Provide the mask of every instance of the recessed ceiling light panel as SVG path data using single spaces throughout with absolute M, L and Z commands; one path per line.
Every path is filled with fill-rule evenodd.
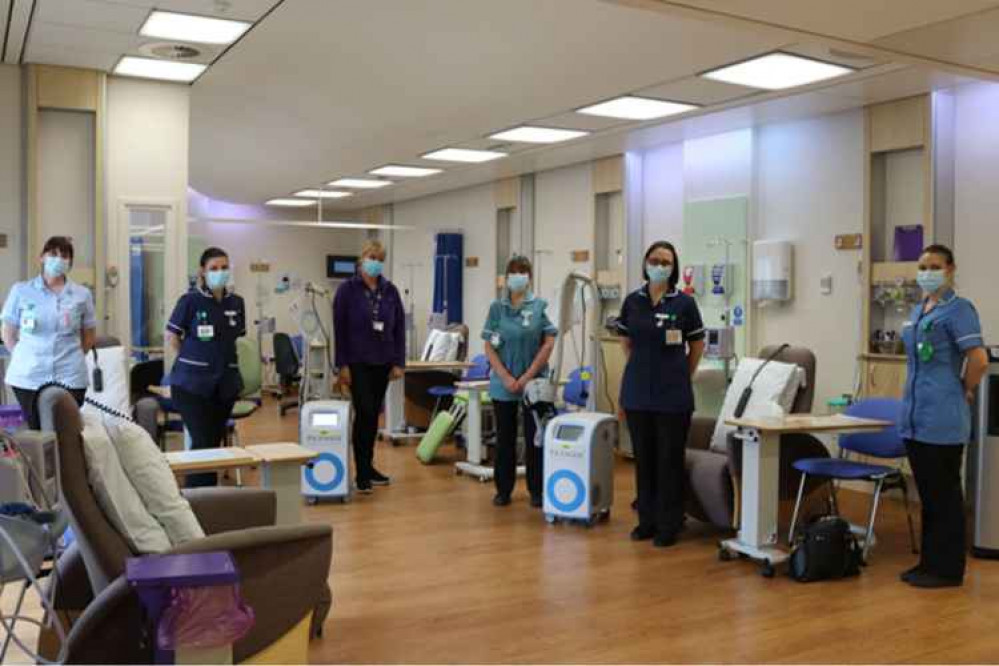
M 163 80 L 178 82 L 190 82 L 197 78 L 208 67 L 204 64 L 176 62 L 131 56 L 125 56 L 118 63 L 114 70 L 114 75 Z
M 767 90 L 781 90 L 809 84 L 846 75 L 856 71 L 848 67 L 785 53 L 778 52 L 720 68 L 700 75 L 705 78 L 726 83 Z
M 411 178 L 425 177 L 441 173 L 442 169 L 389 164 L 372 170 L 367 173 L 374 175 L 390 177 Z
M 163 11 L 152 12 L 140 30 L 141 36 L 215 45 L 228 45 L 234 43 L 253 25 L 247 22 Z
M 314 200 L 286 198 L 278 198 L 276 199 L 272 199 L 266 202 L 266 205 L 270 206 L 291 207 L 303 207 L 314 206 L 317 202 Z
M 694 105 L 635 96 L 623 96 L 576 110 L 577 113 L 594 116 L 632 120 L 647 120 L 669 116 L 687 112 L 699 108 Z
M 507 153 L 485 150 L 478 150 L 455 148 L 446 148 L 421 155 L 422 159 L 454 162 L 475 163 L 479 163 L 486 162 L 501 158 L 506 157 Z
M 313 198 L 332 199 L 344 198 L 352 196 L 353 193 L 333 190 L 325 190 L 308 189 L 295 192 L 294 196 L 299 197 Z
M 524 125 L 491 135 L 490 138 L 496 140 L 529 143 L 556 143 L 570 140 L 586 136 L 589 132 L 581 130 L 575 130 Z
M 359 189 L 376 189 L 387 186 L 392 184 L 391 181 L 367 179 L 344 178 L 327 183 L 332 187 L 341 187 Z

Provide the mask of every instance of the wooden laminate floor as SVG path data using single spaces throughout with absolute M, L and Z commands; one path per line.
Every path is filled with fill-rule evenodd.
M 511 507 L 492 507 L 493 486 L 453 474 L 456 449 L 444 446 L 440 463 L 425 468 L 415 459 L 413 445 L 395 448 L 379 443 L 375 463 L 394 483 L 344 505 L 326 504 L 305 509 L 306 520 L 334 525 L 334 560 L 330 580 L 335 601 L 322 639 L 311 644 L 312 663 L 680 663 L 783 662 L 788 663 L 999 662 L 999 563 L 971 559 L 964 588 L 943 590 L 917 590 L 897 581 L 898 572 L 912 564 L 901 503 L 884 504 L 871 565 L 856 579 L 802 585 L 783 577 L 763 579 L 752 564 L 740 561 L 724 563 L 717 559 L 718 533 L 694 523 L 675 547 L 663 550 L 627 539 L 634 520 L 628 505 L 633 495 L 632 465 L 622 459 L 617 467 L 614 509 L 610 521 L 590 529 L 572 525 L 547 526 L 538 510 L 530 509 L 521 479 Z M 243 445 L 295 439 L 297 412 L 279 419 L 272 404 L 241 425 Z M 841 502 L 856 522 L 865 519 L 866 497 L 842 493 Z

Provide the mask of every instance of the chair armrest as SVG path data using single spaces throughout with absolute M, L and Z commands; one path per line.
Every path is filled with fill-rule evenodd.
M 136 401 L 133 410 L 133 416 L 137 424 L 147 431 L 153 439 L 155 443 L 158 439 L 158 416 L 161 410 L 159 403 L 154 397 L 144 397 Z
M 149 664 L 153 660 L 152 641 L 145 636 L 144 615 L 138 598 L 128 584 L 124 576 L 120 576 L 109 584 L 87 607 L 74 624 L 68 635 L 68 651 L 65 663 L 82 664 L 115 663 Z
M 311 613 L 328 602 L 327 584 L 332 556 L 332 528 L 328 525 L 296 525 L 255 528 L 219 534 L 183 544 L 169 553 L 186 553 L 216 551 L 230 551 L 240 573 L 242 595 L 255 613 L 256 621 L 252 631 L 233 646 L 233 663 L 241 663 L 278 639 Z
M 210 487 L 184 490 L 183 495 L 189 501 L 194 512 L 206 535 L 211 535 L 226 532 L 274 525 L 276 518 L 276 495 L 270 490 L 251 488 Z
M 55 575 L 49 577 L 49 585 L 55 585 L 55 606 L 57 610 L 83 611 L 93 600 L 94 596 L 82 555 L 79 548 L 79 542 L 74 542 L 60 556 L 55 566 Z
M 692 419 L 686 447 L 690 449 L 709 450 L 712 437 L 716 424 L 716 418 L 695 415 Z

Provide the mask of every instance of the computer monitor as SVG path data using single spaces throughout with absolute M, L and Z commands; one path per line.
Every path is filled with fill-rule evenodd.
M 354 275 L 356 268 L 358 256 L 332 255 L 327 255 L 327 278 L 334 279 L 341 279 L 348 278 Z

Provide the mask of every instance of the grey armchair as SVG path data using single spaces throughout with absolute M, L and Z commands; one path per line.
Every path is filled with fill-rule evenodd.
M 695 416 L 689 433 L 686 455 L 687 477 L 686 510 L 689 515 L 724 529 L 738 528 L 742 464 L 742 441 L 730 437 L 726 452 L 711 450 L 710 445 L 716 422 L 715 418 Z M 791 500 L 795 498 L 801 474 L 792 467 L 793 462 L 802 458 L 829 457 L 829 452 L 821 442 L 811 435 L 784 435 L 781 440 L 779 495 L 781 500 Z M 798 364 L 806 372 L 806 385 L 799 390 L 791 409 L 791 413 L 809 413 L 813 406 L 817 359 L 811 350 L 800 347 L 789 347 L 774 358 L 779 361 Z M 759 357 L 764 358 L 776 351 L 777 347 L 766 347 L 760 351 Z M 810 494 L 822 484 L 817 481 L 806 485 L 806 495 Z
M 241 573 L 241 592 L 256 614 L 256 622 L 251 632 L 232 647 L 236 664 L 258 655 L 269 646 L 287 638 L 311 619 L 312 634 L 317 635 L 329 609 L 331 596 L 327 582 L 332 552 L 332 527 L 324 525 L 273 526 L 277 501 L 271 491 L 252 489 L 210 488 L 188 491 L 186 495 L 207 536 L 169 551 L 179 553 L 223 550 L 232 552 Z M 60 503 L 68 513 L 77 541 L 57 562 L 56 607 L 62 617 L 75 619 L 68 637 L 68 661 L 72 663 L 152 663 L 152 646 L 145 637 L 139 603 L 123 576 L 126 560 L 136 555 L 104 515 L 88 483 L 82 443 L 82 421 L 74 399 L 65 391 L 55 387 L 44 390 L 38 399 L 42 428 L 57 433 Z

